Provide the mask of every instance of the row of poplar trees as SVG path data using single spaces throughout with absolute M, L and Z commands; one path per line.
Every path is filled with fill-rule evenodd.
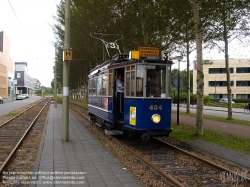
M 134 50 L 141 46 L 151 46 L 156 47 L 168 54 L 170 59 L 173 52 L 181 52 L 187 59 L 187 77 L 190 77 L 189 72 L 190 63 L 189 58 L 190 53 L 196 50 L 196 55 L 198 67 L 197 74 L 197 102 L 196 133 L 200 136 L 203 132 L 203 108 L 204 78 L 202 63 L 203 59 L 202 54 L 202 50 L 206 48 L 217 48 L 225 53 L 225 64 L 227 80 L 228 104 L 228 119 L 232 119 L 231 89 L 229 67 L 229 43 L 236 38 L 244 43 L 249 35 L 250 5 L 249 0 L 144 0 L 71 0 L 70 31 L 70 46 L 73 51 L 73 59 L 70 63 L 70 90 L 74 90 L 87 88 L 89 71 L 97 65 L 108 59 L 108 57 L 102 42 L 91 37 L 89 33 L 102 32 L 109 32 L 118 34 L 123 37 L 118 43 L 122 52 L 127 54 L 130 50 Z M 56 40 L 55 44 L 56 50 L 57 76 L 59 84 L 62 84 L 62 49 L 64 38 L 65 0 L 61 0 L 57 7 L 57 12 L 54 16 L 56 23 L 53 27 Z M 189 113 L 190 93 L 190 81 L 187 82 L 187 113 Z M 111 42 L 117 39 L 116 36 L 109 36 L 106 40 Z

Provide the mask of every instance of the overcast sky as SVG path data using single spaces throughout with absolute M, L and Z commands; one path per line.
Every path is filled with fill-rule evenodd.
M 53 71 L 55 52 L 54 45 L 53 47 L 54 37 L 52 27 L 54 20 L 52 15 L 56 15 L 56 6 L 60 0 L 0 0 L 0 31 L 4 31 L 9 38 L 11 43 L 10 44 L 11 56 L 15 62 L 27 62 L 29 74 L 40 81 L 43 86 L 49 87 L 51 86 L 51 82 L 54 76 Z M 249 48 L 239 48 L 237 44 L 230 43 L 229 58 L 250 58 L 250 53 Z M 203 59 L 213 60 L 214 59 L 223 59 L 225 54 L 216 50 L 208 52 L 203 49 Z M 190 57 L 191 65 L 196 55 L 194 51 Z M 186 63 L 181 63 L 181 69 L 186 69 Z M 173 67 L 173 69 L 178 67 L 176 63 Z M 192 70 L 192 65 L 189 66 Z
M 38 79 L 43 86 L 50 87 L 53 76 L 53 67 L 54 63 L 55 51 L 53 44 L 54 40 L 53 32 L 51 27 L 54 21 L 53 17 L 56 13 L 56 4 L 59 3 L 59 0 L 0 0 L 0 31 L 4 31 L 10 40 L 10 48 L 11 56 L 15 62 L 28 62 L 28 71 L 31 76 Z

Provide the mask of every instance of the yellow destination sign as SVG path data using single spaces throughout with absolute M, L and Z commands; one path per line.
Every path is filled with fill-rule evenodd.
M 140 56 L 141 57 L 155 56 L 159 56 L 160 52 L 159 48 L 151 47 L 140 47 L 138 48 Z

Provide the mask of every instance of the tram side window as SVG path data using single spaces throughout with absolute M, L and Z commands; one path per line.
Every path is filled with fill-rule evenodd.
M 108 76 L 106 73 L 102 78 L 102 95 L 104 96 L 108 96 L 108 88 L 107 90 L 108 86 Z
M 131 73 L 131 96 L 135 96 L 135 73 L 133 70 Z
M 92 84 L 92 80 L 89 80 L 88 91 L 88 95 L 92 95 L 92 86 L 93 88 Z
M 92 82 L 92 87 L 93 85 L 92 90 L 92 95 L 95 96 L 96 94 L 96 87 L 97 79 L 93 79 Z
M 143 82 L 143 77 L 145 77 L 145 66 L 143 65 L 137 65 L 136 74 L 136 96 L 139 97 L 143 97 L 143 87 L 144 89 Z
M 112 74 L 113 70 L 111 71 L 110 69 L 109 76 L 108 87 L 109 93 L 107 94 L 112 95 L 113 95 L 113 72 Z
M 102 92 L 102 77 L 98 77 L 97 80 L 97 95 L 101 95 L 102 94 L 101 90 Z
M 125 83 L 126 89 L 126 96 L 131 96 L 130 93 L 130 72 L 126 72 L 126 85 Z
M 126 82 L 125 87 L 126 85 L 126 91 L 125 95 L 127 96 L 131 96 L 134 97 L 135 95 L 135 66 L 127 66 L 126 68 L 126 72 L 125 76 Z

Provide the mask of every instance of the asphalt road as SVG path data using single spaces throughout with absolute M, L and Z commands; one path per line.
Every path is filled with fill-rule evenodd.
M 4 104 L 0 104 L 0 116 L 4 115 L 10 112 L 29 104 L 39 100 L 42 97 L 38 96 L 32 96 L 28 98 L 23 100 L 14 100 L 14 101 L 11 99 L 4 100 Z M 204 106 L 204 108 L 203 113 L 208 115 L 224 117 L 226 118 L 228 116 L 227 109 L 228 108 L 216 107 Z M 244 109 L 234 108 L 232 109 L 233 113 L 233 118 L 237 119 L 248 120 L 250 121 L 250 114 L 244 113 Z M 179 107 L 180 111 L 186 111 L 186 106 L 182 104 L 181 103 Z M 196 107 L 195 105 L 191 107 L 190 108 L 190 112 L 195 113 L 196 113 Z M 173 110 L 177 110 L 177 104 L 175 105 L 173 105 L 172 108 Z
M 14 101 L 11 99 L 4 99 L 4 103 L 2 104 L 0 104 L 0 116 L 4 115 L 8 113 L 24 106 L 32 103 L 37 101 L 43 97 L 37 96 L 29 96 L 31 97 L 21 100 L 14 100 Z
M 223 117 L 227 118 L 228 114 L 228 109 L 226 108 L 220 107 L 216 107 L 204 106 L 203 113 L 207 115 Z M 248 113 L 244 113 L 244 109 L 237 108 L 233 108 L 232 111 L 232 117 L 235 119 L 250 120 L 250 114 Z M 186 106 L 181 104 L 179 107 L 180 111 L 186 112 Z M 196 105 L 190 107 L 190 112 L 192 113 L 196 113 Z M 172 108 L 173 110 L 177 110 L 177 104 L 175 105 L 173 105 Z

